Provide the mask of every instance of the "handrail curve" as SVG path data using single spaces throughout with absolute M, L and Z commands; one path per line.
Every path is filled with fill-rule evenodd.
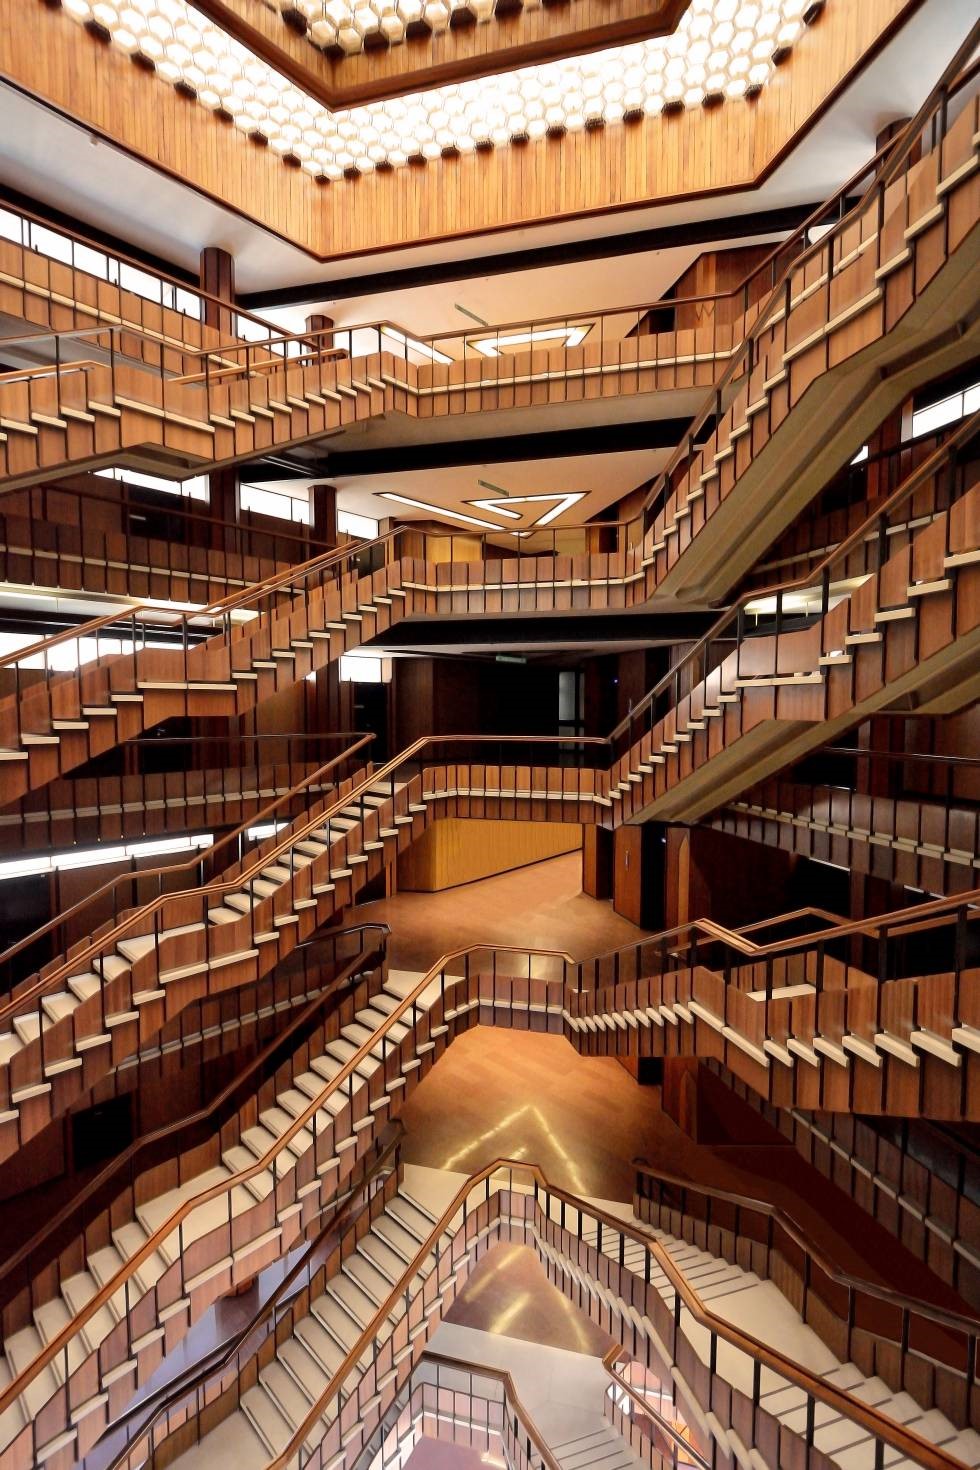
M 796 1386 L 922 1466 L 924 1470 L 962 1470 L 962 1463 L 926 1439 L 803 1366 L 778 1349 L 769 1346 L 712 1311 L 668 1252 L 657 1241 L 596 1205 L 551 1184 L 539 1165 L 505 1157 L 496 1159 L 463 1182 L 372 1319 L 365 1327 L 283 1450 L 267 1463 L 263 1470 L 286 1470 L 363 1354 L 371 1347 L 381 1325 L 400 1301 L 442 1235 L 448 1231 L 456 1214 L 465 1206 L 471 1192 L 503 1169 L 532 1177 L 536 1205 L 540 1189 L 644 1248 L 653 1257 L 696 1323 Z
M 182 1201 L 123 1265 L 45 1345 L 40 1353 L 0 1393 L 0 1414 L 49 1363 L 53 1361 L 88 1320 L 118 1292 L 151 1254 L 194 1210 L 275 1166 L 278 1156 L 380 1044 L 383 1050 L 389 1032 L 416 1004 L 433 980 L 445 973 L 449 963 L 490 948 L 496 953 L 559 959 L 566 970 L 577 963 L 564 951 L 508 945 L 472 944 L 447 952 L 424 974 L 301 1113 L 297 1114 L 266 1153 L 242 1170 Z M 959 907 L 965 902 L 980 901 L 980 888 L 971 893 L 936 901 L 869 920 L 848 922 L 832 930 L 819 930 L 810 935 L 760 946 L 711 920 L 699 920 L 667 932 L 666 938 L 680 932 L 697 931 L 712 940 L 721 939 L 753 957 L 800 944 L 859 933 L 875 933 L 883 925 L 936 913 L 937 909 Z M 929 1313 L 929 1304 L 910 1296 L 901 1299 L 913 1310 Z M 958 1327 L 972 1332 L 977 1325 L 972 1317 L 964 1316 Z M 955 1324 L 955 1313 L 940 1318 L 946 1326 Z M 874 1290 L 873 1283 L 861 1283 L 862 1287 Z

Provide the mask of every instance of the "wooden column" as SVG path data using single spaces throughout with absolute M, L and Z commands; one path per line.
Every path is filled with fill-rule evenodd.
M 338 540 L 337 517 L 337 496 L 336 487 L 327 481 L 310 486 L 309 491 L 311 514 L 311 531 L 316 542 L 336 545 Z
M 306 318 L 306 330 L 310 333 L 320 333 L 327 334 L 335 327 L 334 319 L 324 314 L 313 313 Z M 332 349 L 335 345 L 332 336 L 324 335 L 319 338 L 319 347 L 324 350 Z
M 613 884 L 613 831 L 586 824 L 583 828 L 583 892 L 599 901 L 612 898 Z
M 235 277 L 234 260 L 229 252 L 220 247 L 208 247 L 201 251 L 199 268 L 201 289 L 230 304 L 235 300 Z M 216 302 L 205 298 L 203 304 L 204 324 L 215 329 L 224 338 L 234 337 L 234 313 Z

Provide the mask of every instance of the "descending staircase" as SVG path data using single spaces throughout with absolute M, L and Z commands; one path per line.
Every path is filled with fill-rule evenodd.
M 897 1001 L 882 1008 L 888 1030 L 874 1031 L 875 1005 L 856 1007 L 879 993 L 875 982 L 855 971 L 838 973 L 822 950 L 835 931 L 821 930 L 812 939 L 765 947 L 753 961 L 748 936 L 727 935 L 743 962 L 727 974 L 688 964 L 693 933 L 655 941 L 575 968 L 554 955 L 520 957 L 478 948 L 441 963 L 423 977 L 394 971 L 339 1024 L 320 1050 L 304 1055 L 234 1138 L 224 1135 L 221 1164 L 146 1202 L 123 1224 L 115 1211 L 111 1242 L 80 1258 L 73 1247 L 42 1275 L 33 1316 L 7 1338 L 7 1363 L 21 1381 L 0 1419 L 5 1436 L 16 1434 L 68 1376 L 72 1421 L 88 1437 L 101 1422 L 103 1400 L 91 1392 L 91 1353 L 99 1352 L 95 1381 L 110 1385 L 125 1362 L 139 1384 L 158 1363 L 157 1335 L 165 1327 L 173 1343 L 214 1299 L 279 1252 L 318 1216 L 325 1191 L 329 1199 L 457 1035 L 477 1023 L 564 1034 L 585 1055 L 692 1055 L 716 1057 L 765 1097 L 826 1108 L 913 1111 L 908 1089 L 939 1100 L 974 1097 L 980 1068 L 980 1003 L 974 970 L 961 975 L 962 1006 L 973 1019 L 948 1035 L 916 1028 L 917 1015 L 937 1014 L 932 985 L 947 1004 L 946 975 L 882 986 Z M 620 976 L 614 987 L 584 989 L 592 972 Z M 909 910 L 889 921 L 897 934 L 907 934 L 917 915 Z M 708 924 L 702 938 L 717 945 L 728 933 Z M 921 920 L 939 935 L 935 906 Z M 840 1034 L 856 997 L 853 1031 Z M 532 957 L 541 979 L 527 984 Z
M 937 1407 L 924 1411 L 909 1393 L 893 1391 L 880 1377 L 865 1375 L 853 1362 L 840 1362 L 802 1321 L 772 1281 L 762 1280 L 753 1272 L 645 1223 L 627 1210 L 622 1217 L 639 1234 L 658 1241 L 703 1303 L 727 1320 L 765 1342 L 777 1342 L 831 1384 L 911 1429 L 968 1467 L 980 1465 L 980 1435 L 973 1428 L 958 1428 Z M 829 1411 L 816 1415 L 814 1444 L 846 1470 L 863 1470 L 874 1466 L 874 1438 L 842 1415 Z M 797 1434 L 805 1430 L 806 1394 L 799 1386 L 771 1381 L 760 1392 L 760 1405 L 788 1429 Z M 662 1267 L 653 1262 L 649 1274 L 670 1312 L 679 1311 L 681 1330 L 697 1344 L 703 1361 L 707 1361 L 709 1336 L 691 1316 Z M 622 1258 L 630 1271 L 643 1275 L 647 1250 L 638 1239 L 627 1241 Z M 600 1251 L 608 1258 L 619 1261 L 620 1236 L 605 1229 Z M 721 1375 L 745 1386 L 736 1362 L 719 1362 Z M 597 1247 L 598 1227 L 589 1223 L 583 1231 L 583 1239 Z M 896 1452 L 885 1450 L 885 1466 L 902 1463 Z M 709 1438 L 713 1427 L 703 1416 L 699 1425 Z M 591 1200 L 591 1204 L 610 1210 L 608 1202 Z
M 340 1187 L 341 1155 L 359 1143 L 347 1120 L 352 1098 L 380 1065 L 381 1043 L 359 1061 L 343 1087 L 332 1091 L 327 1087 L 400 1002 L 412 977 L 395 973 L 343 1025 L 336 1023 L 338 1034 L 313 1055 L 248 1127 L 241 1113 L 237 1141 L 224 1143 L 220 1164 L 192 1175 L 175 1187 L 144 1200 L 128 1220 L 115 1211 L 111 1242 L 84 1253 L 82 1268 L 61 1279 L 60 1292 L 33 1309 L 33 1323 L 6 1337 L 0 1357 L 0 1389 L 20 1374 L 139 1253 L 144 1253 L 137 1267 L 71 1338 L 66 1361 L 71 1374 L 100 1350 L 120 1323 L 113 1357 L 124 1360 L 127 1337 L 125 1318 L 139 1319 L 141 1301 L 192 1246 L 234 1220 L 237 1244 L 233 1273 L 244 1278 L 254 1273 L 271 1253 L 282 1254 L 297 1225 L 293 1203 L 276 1212 L 271 1236 L 261 1207 L 310 1149 L 317 1156 L 312 1175 L 319 1183 L 318 1201 L 331 1199 Z M 222 1257 L 217 1264 L 181 1278 L 179 1295 L 152 1317 L 168 1324 L 169 1343 L 199 1315 L 208 1301 L 227 1289 L 228 1264 Z M 17 1401 L 0 1416 L 0 1453 L 57 1391 L 63 1381 L 63 1358 L 58 1356 L 31 1381 Z M 177 1210 L 203 1194 L 208 1198 L 185 1217 L 179 1228 L 161 1236 L 161 1229 Z M 286 1185 L 292 1199 L 308 1197 L 311 1189 L 296 1178 Z M 409 1031 L 405 1023 L 395 1023 L 387 1033 L 398 1044 Z M 113 1343 L 102 1354 L 104 1373 L 112 1374 Z M 330 1132 L 330 1149 L 315 1146 L 326 1130 Z M 373 1119 L 383 1124 L 386 1114 L 375 1104 Z M 229 1182 L 244 1172 L 244 1184 Z
M 533 1169 L 533 1191 L 494 1165 L 463 1184 L 441 1212 L 399 1192 L 346 1255 L 323 1293 L 293 1313 L 288 1333 L 280 1331 L 275 1357 L 263 1352 L 257 1370 L 240 1375 L 237 1407 L 225 1400 L 227 1417 L 209 1431 L 194 1454 L 195 1463 L 223 1464 L 235 1453 L 256 1470 L 273 1458 L 312 1453 L 317 1463 L 351 1464 L 374 1433 L 440 1318 L 447 1312 L 475 1264 L 498 1241 L 520 1241 L 534 1249 L 553 1283 L 634 1355 L 672 1382 L 700 1437 L 733 1465 L 785 1465 L 790 1444 L 811 1441 L 824 1462 L 849 1470 L 874 1470 L 874 1465 L 974 1466 L 980 1462 L 980 1435 L 957 1428 L 943 1415 L 831 1358 L 771 1286 L 674 1242 L 666 1249 L 629 1219 L 620 1222 L 601 1206 L 555 1190 Z M 753 1297 L 751 1335 L 722 1306 Z M 751 1452 L 740 1435 L 750 1421 L 757 1432 Z M 714 1297 L 709 1305 L 695 1276 Z M 568 1455 L 576 1464 L 589 1449 Z
M 402 1186 L 310 1308 L 291 1339 L 283 1343 L 275 1359 L 260 1371 L 255 1386 L 242 1395 L 240 1413 L 255 1440 L 248 1442 L 233 1418 L 225 1421 L 217 1435 L 227 1433 L 243 1470 L 263 1470 L 268 1460 L 284 1450 L 346 1358 L 354 1351 L 363 1332 L 374 1323 L 380 1307 L 411 1265 L 436 1223 L 434 1216 Z M 375 1343 L 388 1342 L 406 1313 L 404 1300 L 376 1324 Z M 422 1283 L 432 1270 L 432 1261 L 422 1259 L 415 1278 Z M 370 1346 L 355 1359 L 360 1367 L 367 1367 L 373 1354 Z M 226 1453 L 219 1442 L 208 1447 L 208 1456 Z M 306 1442 L 310 1449 L 317 1441 L 315 1433 Z

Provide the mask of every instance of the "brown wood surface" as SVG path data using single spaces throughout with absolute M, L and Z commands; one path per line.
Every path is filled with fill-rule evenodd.
M 324 191 L 299 170 L 285 168 L 273 152 L 257 148 L 237 129 L 223 125 L 194 101 L 142 72 L 123 54 L 91 39 L 61 12 L 38 4 L 32 10 L 32 46 L 16 45 L 24 14 L 16 0 L 2 0 L 0 7 L 0 73 L 124 148 L 270 229 L 321 260 L 471 232 L 512 228 L 534 221 L 622 208 L 712 191 L 757 185 L 852 71 L 896 22 L 913 11 L 917 0 L 864 0 L 858 6 L 830 6 L 757 99 L 569 136 L 526 148 L 510 148 L 334 183 Z

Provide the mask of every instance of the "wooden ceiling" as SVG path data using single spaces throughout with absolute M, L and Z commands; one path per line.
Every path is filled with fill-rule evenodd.
M 673 33 L 689 0 L 557 0 L 532 6 L 517 0 L 495 0 L 492 18 L 477 23 L 477 0 L 452 9 L 450 24 L 435 31 L 423 20 L 410 23 L 404 41 L 390 46 L 379 32 L 373 33 L 365 49 L 347 55 L 336 45 L 324 50 L 314 43 L 307 16 L 289 0 L 269 3 L 264 0 L 196 0 L 196 8 L 314 98 L 333 111 L 516 68 Z

